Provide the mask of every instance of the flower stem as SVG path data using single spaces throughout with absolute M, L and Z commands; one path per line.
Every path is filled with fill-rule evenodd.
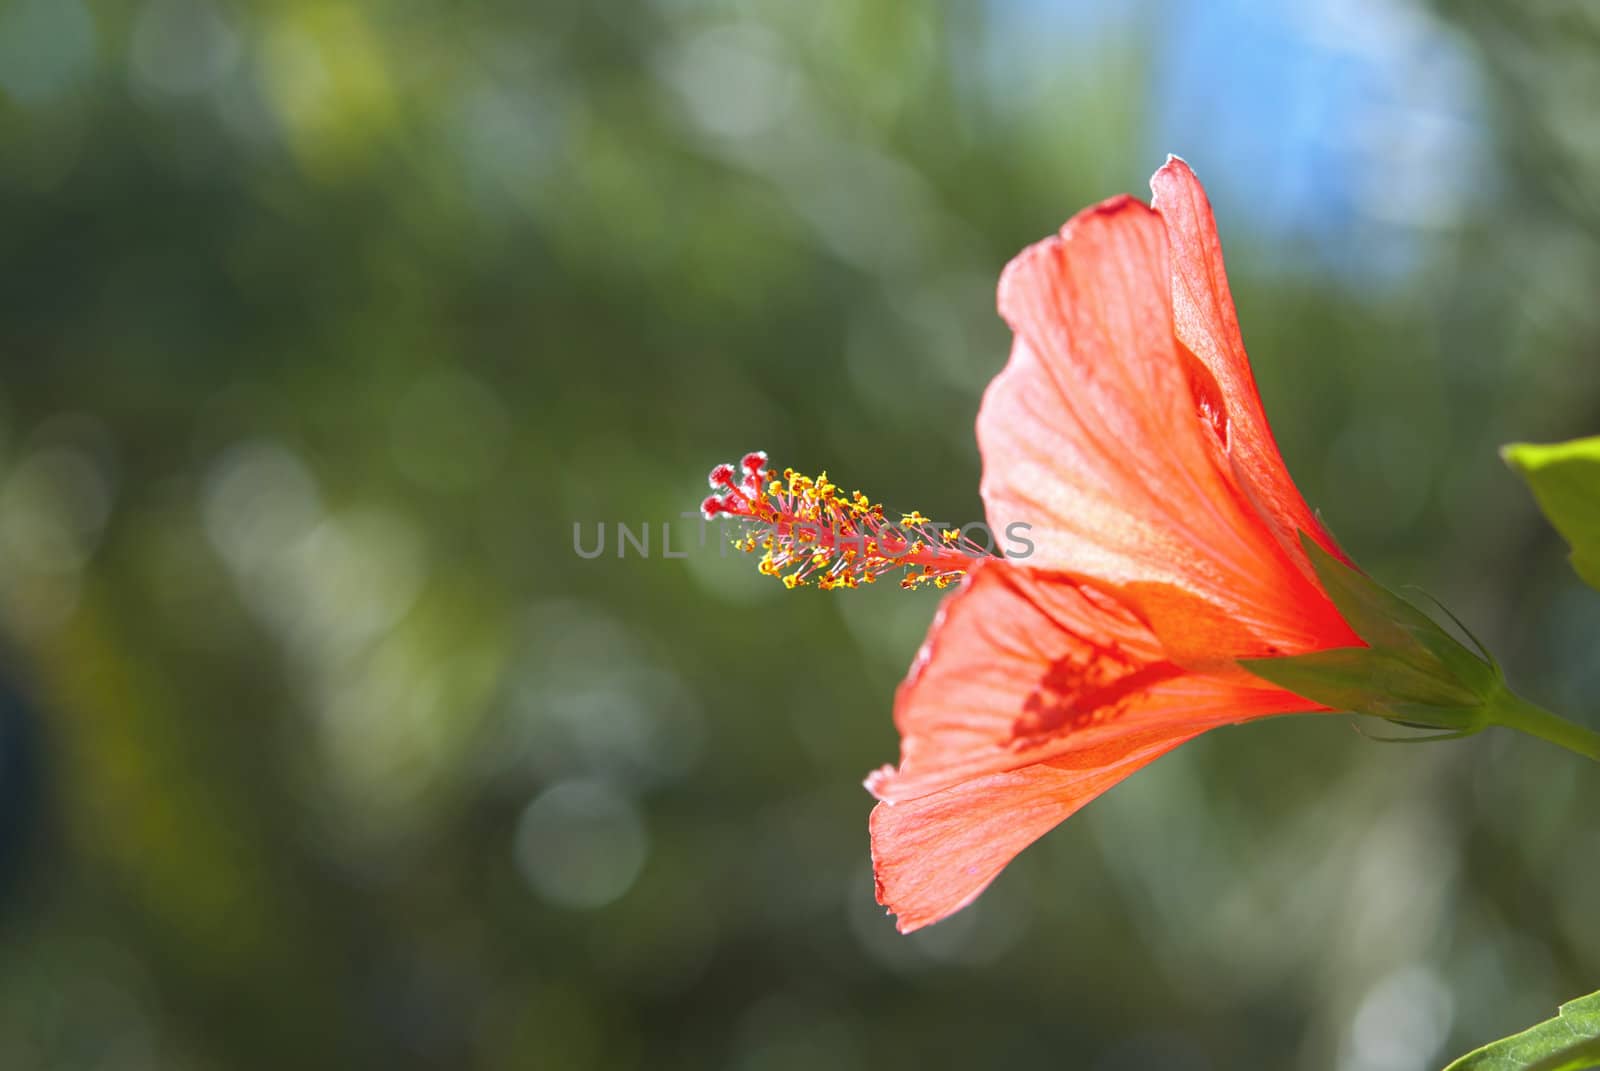
M 1556 744 L 1568 750 L 1600 762 L 1600 733 L 1568 721 L 1506 690 L 1496 707 L 1493 723 L 1518 730 Z

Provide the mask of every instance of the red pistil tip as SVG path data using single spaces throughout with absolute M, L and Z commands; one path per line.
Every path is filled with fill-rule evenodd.
M 899 585 L 910 590 L 928 583 L 943 589 L 963 577 L 974 558 L 985 556 L 984 549 L 915 511 L 902 515 L 898 523 L 889 520 L 883 508 L 858 491 L 845 496 L 824 472 L 813 478 L 785 469 L 780 479 L 767 470 L 767 454 L 758 450 L 742 456 L 737 468 L 724 463 L 711 470 L 708 482 L 721 493 L 705 498 L 700 511 L 707 520 L 728 516 L 745 522 L 746 530 L 733 544 L 748 553 L 763 552 L 758 571 L 779 579 L 789 588 L 814 585 L 823 590 L 854 587 L 873 582 L 884 573 L 900 567 L 907 570 Z

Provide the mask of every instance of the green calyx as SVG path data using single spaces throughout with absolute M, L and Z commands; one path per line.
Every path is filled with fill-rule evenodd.
M 1300 540 L 1325 590 L 1348 624 L 1368 646 L 1333 649 L 1280 658 L 1243 660 L 1238 664 L 1254 675 L 1331 709 L 1378 717 L 1409 727 L 1434 730 L 1450 738 L 1470 735 L 1495 724 L 1517 728 L 1600 760 L 1600 736 L 1549 714 L 1511 692 L 1497 663 L 1471 633 L 1474 651 L 1414 605 L 1323 549 L 1303 532 Z

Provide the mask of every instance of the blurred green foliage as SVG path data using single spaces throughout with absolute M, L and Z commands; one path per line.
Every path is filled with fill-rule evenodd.
M 733 556 L 661 556 L 660 524 L 688 543 L 707 467 L 751 448 L 937 517 L 980 518 L 972 416 L 1008 345 L 992 289 L 1006 259 L 1087 203 L 1143 185 L 1167 149 L 1249 195 L 1218 207 L 1246 338 L 1290 469 L 1356 557 L 1387 583 L 1421 582 L 1464 616 L 1531 697 L 1594 723 L 1600 608 L 1494 449 L 1508 439 L 1556 440 L 1600 427 L 1600 140 L 1591 118 L 1600 30 L 1584 3 L 1396 8 L 1464 51 L 1485 85 L 1488 167 L 1456 216 L 1390 224 L 1414 257 L 1379 282 L 1336 271 L 1249 209 L 1273 192 L 1194 131 L 1159 127 L 1160 33 L 1177 0 L 1078 27 L 1047 17 L 1044 4 L 447 3 L 442 0 L 13 0 L 0 6 L 0 601 L 8 698 L 0 707 L 4 957 L 0 965 L 0 1066 L 22 1068 L 862 1068 L 1070 1064 L 1090 1068 L 1417 1069 L 1530 1022 L 1600 980 L 1600 773 L 1536 741 L 1491 735 L 1429 748 L 1380 748 L 1336 718 L 1295 718 L 1212 734 L 1141 773 L 1024 855 L 970 912 L 907 939 L 872 904 L 861 775 L 896 756 L 890 698 L 936 606 L 936 595 L 784 593 Z M 574 554 L 573 524 L 653 526 L 652 557 Z M 1355 264 L 1378 256 L 1359 229 L 1344 237 Z

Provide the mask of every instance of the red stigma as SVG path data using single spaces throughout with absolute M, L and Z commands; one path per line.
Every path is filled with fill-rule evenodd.
M 747 454 L 741 459 L 740 466 L 745 472 L 753 476 L 761 472 L 768 460 L 768 455 L 763 451 L 756 451 Z
M 714 489 L 732 489 L 734 485 L 735 470 L 732 465 L 724 463 L 716 466 L 710 472 L 708 479 L 709 485 Z

